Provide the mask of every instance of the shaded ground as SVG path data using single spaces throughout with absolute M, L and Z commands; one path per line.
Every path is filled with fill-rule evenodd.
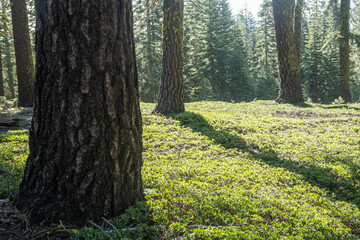
M 25 108 L 21 109 L 11 109 L 1 112 L 0 113 L 0 133 L 6 133 L 11 130 L 16 130 L 29 129 L 31 124 L 31 120 L 33 113 L 33 109 L 31 108 Z M 8 122 L 10 118 L 14 121 L 10 121 L 14 124 L 8 124 L 5 122 Z M 2 125 L 1 123 L 1 119 L 5 119 L 4 123 Z

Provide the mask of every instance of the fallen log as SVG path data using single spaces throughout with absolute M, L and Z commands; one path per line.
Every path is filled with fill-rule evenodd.
M 7 114 L 0 113 L 0 126 L 5 127 L 19 126 L 20 125 L 19 123 L 19 119 L 11 115 Z

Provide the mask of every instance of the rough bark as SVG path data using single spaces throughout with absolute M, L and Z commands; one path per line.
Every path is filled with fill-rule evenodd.
M 34 69 L 29 30 L 28 22 L 28 18 L 26 4 L 26 0 L 11 0 L 11 7 L 13 28 L 14 44 L 15 47 L 16 65 L 18 81 L 18 106 L 23 107 L 33 107 L 34 91 Z
M 300 77 L 300 49 L 301 39 L 297 39 L 301 34 L 301 22 L 299 25 L 299 16 L 295 20 L 295 15 L 301 15 L 302 14 L 295 14 L 295 0 L 272 0 L 276 34 L 276 38 L 279 64 L 280 82 L 280 94 L 277 100 L 280 103 L 296 103 L 304 101 L 302 91 Z M 299 43 L 299 50 L 296 48 Z M 298 29 L 300 26 L 300 33 Z
M 121 214 L 137 201 L 143 199 L 143 190 L 141 176 L 142 154 L 142 136 L 141 115 L 139 106 L 137 74 L 133 31 L 132 0 L 85 0 L 81 1 L 45 0 L 36 0 L 37 21 L 36 34 L 36 65 L 34 114 L 30 132 L 30 153 L 21 185 L 17 205 L 23 211 L 29 215 L 31 223 L 58 223 L 60 219 L 64 224 L 81 225 L 88 220 L 98 221 L 102 216 L 108 218 Z
M 183 75 L 183 28 L 184 6 L 184 0 L 165 0 L 163 7 L 163 56 L 162 67 L 163 65 L 161 80 L 160 90 L 157 104 L 154 113 L 166 114 L 171 113 L 178 113 L 184 111 L 184 98 Z
M 351 102 L 352 100 L 351 92 L 350 73 L 350 46 L 349 42 L 350 36 L 350 0 L 341 0 L 340 21 L 340 32 L 341 34 L 339 51 L 340 49 L 340 94 L 344 102 Z
M 144 101 L 147 102 L 154 102 L 156 101 L 156 97 L 154 94 L 154 86 L 153 67 L 153 63 L 151 53 L 152 55 L 152 48 L 151 27 L 151 14 L 150 9 L 151 11 L 150 1 L 146 0 L 147 11 L 146 14 L 147 21 L 146 25 L 147 37 L 147 43 L 146 49 L 147 53 L 147 66 L 148 88 L 148 92 L 144 97 Z
M 5 57 L 4 58 L 4 66 L 7 70 L 7 78 L 6 78 L 9 89 L 10 95 L 9 97 L 13 99 L 16 97 L 15 91 L 14 70 L 13 65 L 14 67 L 11 56 L 11 47 L 9 30 L 7 25 L 8 19 L 6 18 L 6 14 L 5 1 L 1 0 L 2 12 L 2 28 L 4 32 L 5 35 L 3 39 L 4 53 Z
M 0 96 L 4 96 L 5 95 L 4 90 L 3 72 L 2 61 L 2 53 L 1 46 L 2 42 L 0 40 Z

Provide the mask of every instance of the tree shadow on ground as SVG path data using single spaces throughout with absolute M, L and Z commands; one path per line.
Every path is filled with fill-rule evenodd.
M 333 105 L 325 106 L 321 106 L 321 108 L 328 109 L 350 109 L 358 111 L 360 111 L 360 108 L 359 107 L 355 107 L 355 105 L 353 104 L 341 104 L 337 105 Z
M 313 106 L 304 102 L 300 103 L 291 104 L 294 105 L 292 106 L 303 108 L 313 108 Z
M 168 116 L 180 121 L 181 126 L 189 127 L 194 131 L 206 136 L 217 144 L 227 149 L 236 149 L 242 152 L 250 153 L 254 158 L 267 164 L 273 167 L 278 167 L 294 173 L 302 175 L 307 182 L 316 187 L 327 190 L 329 193 L 333 193 L 337 200 L 344 201 L 355 205 L 360 209 L 360 188 L 356 187 L 356 176 L 359 176 L 360 168 L 358 165 L 354 164 L 348 165 L 353 174 L 353 177 L 349 179 L 339 179 L 338 175 L 333 173 L 332 169 L 320 167 L 314 164 L 297 162 L 292 161 L 289 159 L 281 159 L 273 149 L 262 149 L 252 146 L 247 146 L 246 141 L 240 137 L 229 133 L 215 130 L 213 126 L 210 125 L 202 115 L 191 112 L 184 112 L 186 113 L 174 114 Z M 346 163 L 346 160 L 342 159 L 338 159 L 338 162 Z

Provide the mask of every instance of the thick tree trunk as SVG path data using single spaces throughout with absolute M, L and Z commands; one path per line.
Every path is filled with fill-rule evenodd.
M 4 96 L 5 95 L 4 90 L 3 72 L 2 61 L 2 52 L 1 48 L 2 43 L 0 40 L 0 96 Z
M 295 0 L 272 0 L 273 7 L 276 36 L 279 63 L 280 83 L 280 94 L 277 100 L 280 103 L 296 103 L 304 101 L 302 91 L 300 77 L 300 62 L 299 57 L 300 53 L 297 49 L 297 45 L 300 40 L 296 39 L 301 35 L 301 30 L 295 33 L 295 28 L 300 27 L 295 19 Z
M 160 91 L 157 104 L 154 113 L 166 114 L 171 113 L 178 113 L 184 111 L 184 98 L 183 75 L 183 34 L 184 0 L 165 0 L 163 8 L 164 19 L 163 20 L 163 58 L 162 67 L 163 65 L 161 80 Z
M 352 100 L 351 92 L 350 75 L 350 46 L 349 42 L 350 36 L 350 0 L 341 0 L 340 27 L 341 36 L 340 41 L 340 92 L 341 96 L 345 102 L 351 102 Z
M 11 7 L 13 27 L 14 43 L 15 48 L 16 64 L 17 73 L 18 81 L 18 106 L 23 107 L 33 107 L 34 91 L 33 89 L 34 85 L 34 69 L 32 53 L 31 46 L 31 42 L 29 33 L 28 18 L 26 4 L 26 0 L 11 0 Z
M 142 154 L 142 135 L 141 116 L 138 97 L 138 88 L 133 31 L 132 8 L 131 0 L 89 0 L 77 1 L 49 0 L 37 0 L 35 4 L 37 9 L 35 100 L 34 115 L 30 132 L 30 154 L 27 162 L 23 180 L 21 184 L 17 206 L 29 215 L 31 223 L 39 223 L 43 221 L 47 224 L 61 221 L 68 224 L 82 225 L 86 220 L 99 220 L 102 216 L 111 217 L 121 214 L 137 201 L 143 199 L 143 190 L 141 176 Z

